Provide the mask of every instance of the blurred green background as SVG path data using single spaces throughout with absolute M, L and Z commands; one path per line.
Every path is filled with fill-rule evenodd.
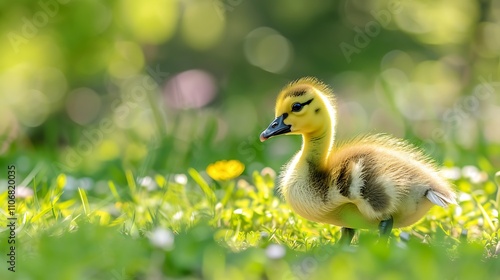
M 0 5 L 0 113 L 1 155 L 14 160 L 22 171 L 31 170 L 40 160 L 69 173 L 91 175 L 108 174 L 124 167 L 172 173 L 184 171 L 188 167 L 203 168 L 217 159 L 236 158 L 245 163 L 248 172 L 267 166 L 278 168 L 299 146 L 300 138 L 279 138 L 263 145 L 259 143 L 258 134 L 273 118 L 276 93 L 288 82 L 303 76 L 315 76 L 332 86 L 339 100 L 338 138 L 344 139 L 362 133 L 384 132 L 407 138 L 425 149 L 440 161 L 473 162 L 479 154 L 495 165 L 500 165 L 500 110 L 498 92 L 500 84 L 500 1 L 441 0 L 437 1 L 314 1 L 176 0 L 112 1 L 25 0 L 13 2 L 3 1 Z
M 500 196 L 492 175 L 500 169 L 500 0 L 439 0 L 433 1 L 373 0 L 318 1 L 180 0 L 107 1 L 87 0 L 0 0 L 0 166 L 16 165 L 17 179 L 17 246 L 19 279 L 159 279 L 163 277 L 213 279 L 286 279 L 330 278 L 334 274 L 347 279 L 492 279 L 499 276 L 500 230 L 498 219 Z M 434 207 L 420 223 L 408 229 L 394 230 L 389 247 L 377 243 L 376 232 L 361 232 L 357 247 L 342 248 L 335 244 L 340 234 L 338 227 L 309 222 L 295 215 L 274 193 L 277 171 L 300 148 L 300 137 L 278 137 L 261 144 L 259 134 L 274 118 L 274 101 L 280 89 L 287 83 L 304 76 L 314 76 L 332 86 L 338 101 L 337 139 L 344 140 L 364 133 L 387 133 L 410 140 L 446 167 L 445 175 L 457 187 L 459 205 L 446 209 Z M 209 179 L 205 170 L 210 163 L 234 158 L 246 166 L 241 177 L 237 171 L 227 180 Z M 6 171 L 0 171 L 0 201 L 8 201 Z M 2 252 L 10 231 L 0 228 Z M 0 222 L 6 225 L 9 215 L 2 205 Z M 2 267 L 0 279 L 14 275 Z

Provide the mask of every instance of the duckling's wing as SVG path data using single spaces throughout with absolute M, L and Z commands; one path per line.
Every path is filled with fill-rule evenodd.
M 431 202 L 437 205 L 445 208 L 450 204 L 456 204 L 456 201 L 454 197 L 448 197 L 442 194 L 431 189 L 427 191 L 425 195 Z

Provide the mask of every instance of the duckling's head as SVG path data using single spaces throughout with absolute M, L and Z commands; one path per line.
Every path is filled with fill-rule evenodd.
M 326 85 L 314 78 L 306 77 L 293 82 L 284 87 L 278 96 L 275 109 L 275 115 L 276 119 L 261 133 L 260 140 L 264 141 L 271 137 L 284 134 L 301 134 L 312 138 L 321 137 L 328 135 L 333 137 L 335 125 L 335 116 L 336 114 L 335 103 L 332 92 Z

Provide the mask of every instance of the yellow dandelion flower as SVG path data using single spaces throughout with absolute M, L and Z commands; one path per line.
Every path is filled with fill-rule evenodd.
M 115 208 L 119 210 L 123 211 L 127 210 L 130 204 L 127 202 L 121 202 L 119 201 L 115 203 Z
M 237 160 L 223 160 L 210 164 L 206 169 L 206 171 L 211 178 L 218 181 L 223 181 L 233 179 L 237 177 L 242 174 L 245 168 L 244 164 Z

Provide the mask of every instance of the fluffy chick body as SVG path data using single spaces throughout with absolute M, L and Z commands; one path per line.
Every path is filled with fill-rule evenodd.
M 335 101 L 329 88 L 314 78 L 303 78 L 287 86 L 281 91 L 276 104 L 276 119 L 261 135 L 261 140 L 280 134 L 303 134 L 303 144 L 301 150 L 284 166 L 280 176 L 280 191 L 296 213 L 310 220 L 350 228 L 377 228 L 381 221 L 393 219 L 395 227 L 405 227 L 413 224 L 423 217 L 434 204 L 444 207 L 455 202 L 455 194 L 447 181 L 439 176 L 436 165 L 418 149 L 404 141 L 384 135 L 373 135 L 360 137 L 340 145 L 334 144 L 336 117 Z M 270 133 L 279 130 L 276 134 Z

